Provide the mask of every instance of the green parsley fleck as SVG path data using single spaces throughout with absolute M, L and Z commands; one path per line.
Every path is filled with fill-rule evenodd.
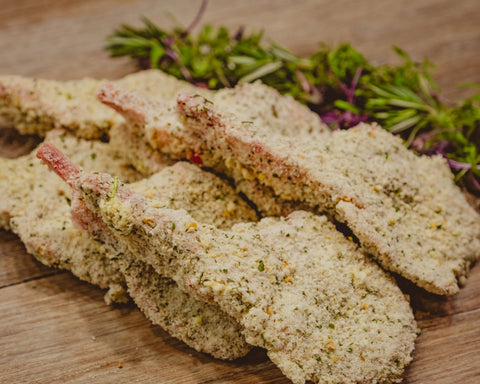
M 265 270 L 265 266 L 264 265 L 263 260 L 259 260 L 257 261 L 258 263 L 258 269 L 261 273 L 262 272 Z
M 108 201 L 114 198 L 116 195 L 118 188 L 119 184 L 119 180 L 118 177 L 115 177 L 112 184 L 112 187 L 108 195 L 107 200 Z

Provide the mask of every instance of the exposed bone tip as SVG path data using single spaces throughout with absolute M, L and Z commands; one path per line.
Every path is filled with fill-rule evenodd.
M 99 100 L 103 102 L 105 101 L 109 101 L 111 102 L 113 97 L 118 93 L 118 88 L 115 84 L 106 82 L 108 83 L 106 83 L 102 84 L 97 90 L 97 94 L 96 95 Z
M 52 144 L 48 143 L 43 143 L 37 152 L 36 157 L 44 161 L 49 167 L 53 171 L 64 180 L 74 189 L 76 189 L 75 180 L 78 176 L 81 170 L 77 165 L 72 162 L 69 158 L 56 147 Z

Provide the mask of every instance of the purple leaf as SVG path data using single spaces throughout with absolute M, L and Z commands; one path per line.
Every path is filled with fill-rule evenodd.
M 467 163 L 460 162 L 450 159 L 446 157 L 446 159 L 451 169 L 470 169 L 472 168 L 471 164 Z
M 356 72 L 350 86 L 346 86 L 344 83 L 340 84 L 340 88 L 342 91 L 346 96 L 347 100 L 350 104 L 354 105 L 354 97 L 355 91 L 358 85 L 359 79 L 360 79 L 363 68 L 359 67 Z
M 350 111 L 345 111 L 341 112 L 337 111 L 330 111 L 320 115 L 323 122 L 329 126 L 334 130 L 341 129 L 347 129 L 355 126 L 362 122 L 368 121 L 368 116 L 356 114 Z
M 368 115 L 362 114 L 357 114 L 351 111 L 343 111 L 333 110 L 320 115 L 322 121 L 333 129 L 348 129 L 368 120 Z M 354 106 L 354 99 L 355 93 L 363 68 L 359 67 L 356 72 L 350 86 L 348 86 L 344 83 L 340 84 L 340 88 L 346 97 L 346 101 Z

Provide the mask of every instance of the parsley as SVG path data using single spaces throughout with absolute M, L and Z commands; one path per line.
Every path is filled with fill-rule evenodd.
M 257 260 L 258 264 L 258 267 L 257 267 L 260 272 L 262 272 L 266 269 L 265 268 L 263 260 Z
M 112 187 L 107 197 L 107 201 L 109 201 L 115 197 L 118 189 L 119 184 L 119 180 L 118 177 L 113 178 Z

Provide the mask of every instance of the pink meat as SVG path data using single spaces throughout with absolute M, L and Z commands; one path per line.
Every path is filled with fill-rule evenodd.
M 57 148 L 53 145 L 48 143 L 44 143 L 39 149 L 36 156 L 47 164 L 51 170 L 55 172 L 75 190 L 76 189 L 75 182 L 78 178 L 81 170 L 82 169 L 75 164 Z
M 81 172 L 81 168 L 75 164 L 55 146 L 49 143 L 44 143 L 37 152 L 37 158 L 42 160 L 73 189 L 72 202 L 72 219 L 74 224 L 81 229 L 94 228 L 94 231 L 101 231 L 106 227 L 102 220 L 90 210 L 87 207 L 84 201 L 80 199 L 76 183 L 80 176 Z
M 104 104 L 109 106 L 124 116 L 124 117 L 132 122 L 140 124 L 146 124 L 146 118 L 145 120 L 146 113 L 145 108 L 140 98 L 138 98 L 135 94 L 122 92 L 115 84 L 107 83 L 100 87 L 97 93 L 97 98 Z

